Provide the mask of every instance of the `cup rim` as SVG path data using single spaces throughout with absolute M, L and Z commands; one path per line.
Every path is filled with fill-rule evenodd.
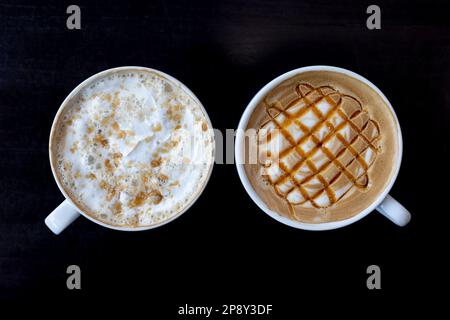
M 198 105 L 205 116 L 207 122 L 209 127 L 213 129 L 211 121 L 207 112 L 203 105 L 194 93 L 185 85 L 177 79 L 159 70 L 152 68 L 137 66 L 122 66 L 104 70 L 94 74 L 84 80 L 79 84 L 68 94 L 59 107 L 52 124 L 49 137 L 49 157 L 51 169 L 54 179 L 59 189 L 69 203 L 76 208 L 79 213 L 91 221 L 97 224 L 110 229 L 122 231 L 143 231 L 158 228 L 171 222 L 183 215 L 198 199 L 203 192 L 210 179 L 214 165 L 215 153 L 216 152 L 215 147 L 214 134 L 213 137 L 213 147 L 212 162 L 208 170 L 206 178 L 204 181 L 203 185 L 187 206 L 168 219 L 156 224 L 146 226 L 134 227 L 112 225 L 96 219 L 88 214 L 74 202 L 66 192 L 59 179 L 53 164 L 52 145 L 53 144 L 52 139 L 55 133 L 55 129 L 62 113 L 70 100 L 84 88 L 94 81 L 105 76 L 106 74 L 129 70 L 139 71 L 140 70 L 155 73 L 171 81 L 182 88 Z
M 391 104 L 384 94 L 374 84 L 364 77 L 352 71 L 338 67 L 323 65 L 316 65 L 297 68 L 282 74 L 268 83 L 261 89 L 257 93 L 251 100 L 245 109 L 243 114 L 239 122 L 236 135 L 235 152 L 235 159 L 237 171 L 241 181 L 247 193 L 260 209 L 275 220 L 291 227 L 305 230 L 316 231 L 330 230 L 340 228 L 351 224 L 363 218 L 373 211 L 384 199 L 391 189 L 398 175 L 402 159 L 403 147 L 402 135 L 400 125 L 396 114 Z M 268 208 L 264 201 L 259 197 L 249 181 L 244 168 L 243 154 L 244 148 L 243 142 L 245 138 L 244 133 L 251 115 L 258 104 L 271 90 L 286 80 L 296 75 L 311 71 L 331 71 L 349 76 L 366 84 L 382 98 L 390 110 L 396 124 L 398 144 L 398 151 L 395 170 L 385 188 L 371 204 L 366 209 L 351 217 L 343 220 L 328 222 L 314 224 L 291 220 Z

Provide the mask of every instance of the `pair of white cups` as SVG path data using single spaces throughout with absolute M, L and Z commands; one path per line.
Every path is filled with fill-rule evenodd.
M 391 104 L 381 91 L 367 79 L 355 73 L 345 69 L 328 66 L 311 66 L 293 70 L 281 75 L 267 84 L 255 95 L 246 108 L 239 123 L 235 145 L 235 153 L 237 170 L 244 187 L 250 196 L 260 209 L 276 220 L 292 227 L 307 230 L 330 230 L 349 225 L 363 218 L 375 209 L 399 226 L 404 226 L 410 221 L 411 215 L 403 206 L 388 194 L 396 179 L 400 168 L 402 157 L 402 137 L 399 123 Z M 392 111 L 398 128 L 398 150 L 395 164 L 394 173 L 386 187 L 372 203 L 369 207 L 348 219 L 338 221 L 314 224 L 291 220 L 269 209 L 257 194 L 250 183 L 243 167 L 244 159 L 244 133 L 251 115 L 259 101 L 282 82 L 294 76 L 309 71 L 331 71 L 341 73 L 356 79 L 366 84 L 381 96 Z M 45 220 L 46 225 L 57 235 L 82 214 L 91 221 L 108 228 L 124 231 L 138 231 L 152 229 L 163 225 L 179 217 L 194 203 L 196 199 L 175 216 L 158 224 L 144 227 L 133 228 L 129 227 L 119 227 L 106 224 L 93 218 L 84 212 L 71 201 L 58 179 L 51 160 L 50 164 L 56 183 L 66 199 L 63 203 L 52 212 Z M 53 131 L 63 110 L 67 107 L 69 100 L 81 90 L 97 79 L 102 77 L 106 74 L 126 69 L 135 69 L 148 70 L 158 73 L 179 85 L 198 102 L 209 122 L 210 127 L 212 127 L 206 112 L 198 99 L 183 83 L 160 71 L 141 67 L 120 67 L 101 72 L 89 78 L 76 87 L 62 103 L 55 117 L 50 136 L 50 146 L 52 142 Z M 211 173 L 210 169 L 208 180 Z

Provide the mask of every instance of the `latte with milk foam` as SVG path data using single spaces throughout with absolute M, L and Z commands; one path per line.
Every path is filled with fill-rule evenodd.
M 209 177 L 214 158 L 214 136 L 208 117 L 199 102 L 178 83 L 155 71 L 131 68 L 106 74 L 85 86 L 69 101 L 56 122 L 51 139 L 51 155 L 57 178 L 67 194 L 76 205 L 91 217 L 104 223 L 116 226 L 140 227 L 158 224 L 172 218 L 189 206 L 202 191 Z
M 257 154 L 258 163 L 246 163 L 244 167 L 252 187 L 270 209 L 291 219 L 307 223 L 321 223 L 348 219 L 370 206 L 385 188 L 395 171 L 395 164 L 398 154 L 398 129 L 392 112 L 382 97 L 368 85 L 350 76 L 330 71 L 309 71 L 288 79 L 275 88 L 260 101 L 250 118 L 247 127 L 255 131 L 255 137 L 246 142 L 246 149 Z

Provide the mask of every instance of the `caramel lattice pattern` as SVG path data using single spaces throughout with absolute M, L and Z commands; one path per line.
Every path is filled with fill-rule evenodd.
M 262 173 L 273 186 L 278 194 L 287 200 L 289 204 L 310 206 L 318 208 L 331 206 L 344 196 L 352 187 L 365 188 L 369 185 L 368 169 L 373 163 L 377 154 L 377 148 L 373 143 L 379 136 L 379 127 L 362 108 L 361 104 L 356 98 L 341 93 L 329 86 L 315 88 L 308 84 L 302 83 L 296 87 L 297 96 L 285 108 L 280 101 L 267 105 L 269 120 L 262 125 L 258 132 L 258 140 L 259 154 L 264 164 Z

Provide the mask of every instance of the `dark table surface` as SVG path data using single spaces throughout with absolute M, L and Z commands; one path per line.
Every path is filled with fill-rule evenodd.
M 367 30 L 366 25 L 368 1 L 168 1 L 101 1 L 76 1 L 81 8 L 81 30 L 68 30 L 66 8 L 72 2 L 60 1 L 25 2 L 1 0 L 0 10 L 0 297 L 7 300 L 59 298 L 63 301 L 84 300 L 141 298 L 146 299 L 149 312 L 175 318 L 177 306 L 187 303 L 207 304 L 246 303 L 274 304 L 276 315 L 301 314 L 302 308 L 334 302 L 342 303 L 345 312 L 354 301 L 383 310 L 403 298 L 410 300 L 433 294 L 448 276 L 443 259 L 448 250 L 443 243 L 448 239 L 445 222 L 448 214 L 448 173 L 444 170 L 449 158 L 450 62 L 450 21 L 447 2 L 417 1 L 376 2 L 381 8 L 382 30 Z M 108 68 L 127 65 L 147 66 L 169 73 L 187 85 L 202 101 L 216 129 L 235 128 L 247 103 L 260 88 L 275 77 L 294 68 L 317 64 L 345 67 L 365 76 L 377 85 L 391 101 L 401 123 L 404 142 L 404 156 L 400 173 L 391 194 L 412 211 L 412 221 L 407 227 L 399 228 L 380 215 L 375 213 L 349 227 L 327 232 L 308 232 L 287 227 L 270 218 L 257 208 L 242 187 L 234 165 L 216 165 L 206 190 L 192 208 L 176 221 L 155 230 L 133 233 L 112 231 L 80 218 L 57 237 L 44 226 L 44 218 L 64 199 L 53 180 L 48 159 L 48 137 L 53 117 L 64 98 L 77 84 L 91 75 Z M 382 269 L 382 290 L 370 292 L 366 287 L 366 267 L 373 263 Z M 66 289 L 66 267 L 73 263 L 82 269 L 82 290 Z M 410 302 L 408 309 L 418 305 Z

